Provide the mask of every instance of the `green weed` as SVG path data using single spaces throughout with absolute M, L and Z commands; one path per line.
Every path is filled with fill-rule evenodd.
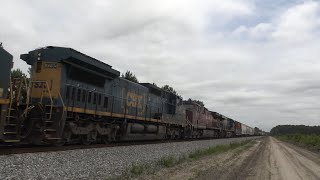
M 144 168 L 146 168 L 142 165 L 133 165 L 130 170 L 130 174 L 131 173 L 134 175 L 140 175 L 144 172 Z
M 237 148 L 241 146 L 245 145 L 250 142 L 249 139 L 248 141 L 244 141 L 240 143 L 232 143 L 225 145 L 220 145 L 213 147 L 209 147 L 208 149 L 202 150 L 198 150 L 190 154 L 189 153 L 189 158 L 194 159 L 198 159 L 204 156 L 215 154 L 223 152 Z
M 277 136 L 277 138 L 284 141 L 296 143 L 306 145 L 310 147 L 320 147 L 320 135 L 307 135 L 297 134 L 294 134 L 290 135 L 285 135 Z
M 158 163 L 160 166 L 167 167 L 172 167 L 178 162 L 177 158 L 176 158 L 172 156 L 168 156 L 170 157 L 165 157 L 160 159 Z

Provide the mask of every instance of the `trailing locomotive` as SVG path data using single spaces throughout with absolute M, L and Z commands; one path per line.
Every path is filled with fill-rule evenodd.
M 111 66 L 100 61 L 70 48 L 48 46 L 44 48 L 36 49 L 19 57 L 32 67 L 31 76 L 29 80 L 18 79 L 9 81 L 12 64 L 12 56 L 0 47 L 1 68 L 0 99 L 1 110 L 0 133 L 0 141 L 7 143 L 25 143 L 62 145 L 66 143 L 80 143 L 87 144 L 99 142 L 109 143 L 115 141 L 142 140 L 215 137 L 231 137 L 244 135 L 244 127 L 246 134 L 249 127 L 215 112 L 210 111 L 204 107 L 192 101 L 183 101 L 181 97 L 148 83 L 135 83 L 120 77 L 120 73 Z M 252 135 L 248 130 L 248 135 Z

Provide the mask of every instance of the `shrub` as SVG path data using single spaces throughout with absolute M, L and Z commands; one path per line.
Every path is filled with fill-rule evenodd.
M 313 147 L 320 147 L 320 135 L 316 135 L 314 134 L 310 135 L 294 134 L 292 135 L 286 135 L 278 136 L 278 139 L 285 141 L 296 143 L 302 144 Z

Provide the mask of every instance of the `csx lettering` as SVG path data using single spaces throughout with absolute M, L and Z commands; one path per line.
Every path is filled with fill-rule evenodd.
M 135 107 L 142 108 L 142 100 L 143 96 L 136 94 L 132 92 L 128 92 L 127 95 L 127 106 L 131 107 Z

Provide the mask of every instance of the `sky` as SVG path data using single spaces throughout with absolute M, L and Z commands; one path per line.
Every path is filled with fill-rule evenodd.
M 66 1 L 58 0 L 36 1 L 11 0 L 1 2 L 0 11 L 0 40 L 3 44 L 4 48 L 14 56 L 14 68 L 20 68 L 26 73 L 28 66 L 18 57 L 22 54 L 37 48 L 47 46 L 55 46 L 70 47 L 105 62 L 121 72 L 128 70 L 132 71 L 138 78 L 140 82 L 155 82 L 159 87 L 169 83 L 185 100 L 189 98 L 202 100 L 208 109 L 218 112 L 253 127 L 259 127 L 266 131 L 279 124 L 293 124 L 320 125 L 320 14 L 320 2 L 308 0 L 194 0 L 98 0 L 85 1 L 71 0 Z

